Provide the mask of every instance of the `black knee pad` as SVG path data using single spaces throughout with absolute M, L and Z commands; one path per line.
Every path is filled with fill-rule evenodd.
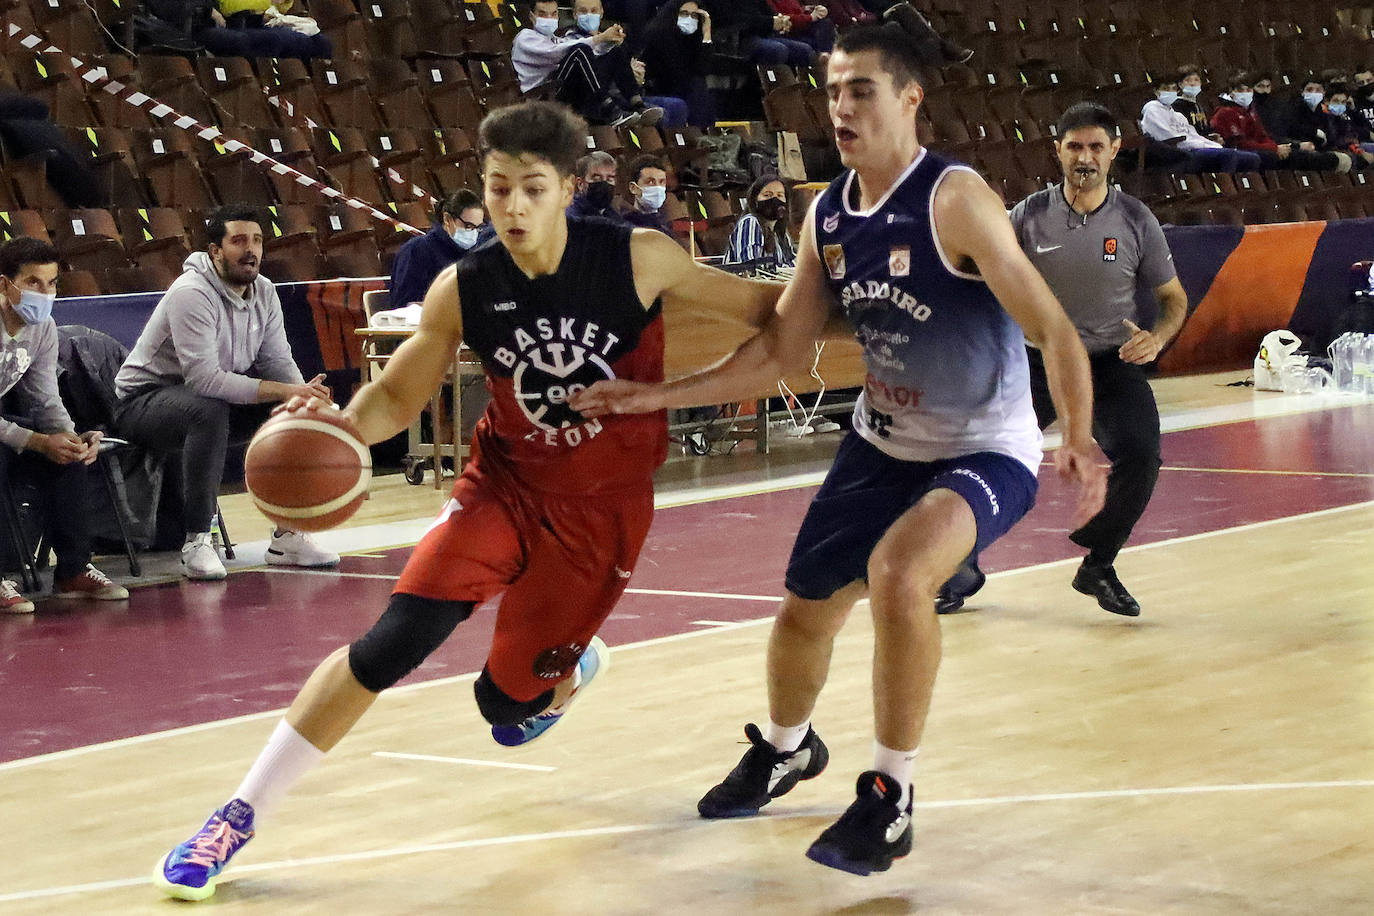
M 439 600 L 399 593 L 392 595 L 385 611 L 369 631 L 351 645 L 348 658 L 351 671 L 362 686 L 373 692 L 379 692 L 392 686 L 417 667 L 451 634 L 454 628 L 471 614 L 476 603 Z
M 494 725 L 516 725 L 525 719 L 543 712 L 553 700 L 554 690 L 551 688 L 530 701 L 524 702 L 516 700 L 497 687 L 491 677 L 488 670 L 485 668 L 474 684 L 474 692 L 477 705 L 485 720 Z

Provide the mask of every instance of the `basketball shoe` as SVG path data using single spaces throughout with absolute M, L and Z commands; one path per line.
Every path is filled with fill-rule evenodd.
M 530 743 L 543 735 L 555 725 L 566 715 L 574 700 L 583 694 L 596 676 L 608 669 L 610 660 L 608 647 L 599 637 L 593 636 L 578 662 L 577 667 L 581 680 L 570 696 L 557 707 L 548 709 L 515 725 L 492 725 L 492 734 L 495 741 L 503 746 L 514 747 Z
M 889 869 L 894 859 L 908 855 L 912 849 L 911 801 L 903 810 L 898 807 L 901 789 L 891 777 L 878 771 L 867 771 L 860 775 L 857 784 L 857 799 L 807 850 L 807 857 L 821 864 L 861 876 Z
M 0 612 L 22 614 L 33 613 L 35 609 L 34 604 L 23 596 L 16 583 L 6 579 L 0 579 Z
M 337 566 L 340 562 L 340 555 L 320 547 L 307 533 L 292 531 L 279 531 L 275 528 L 265 555 L 266 562 L 271 565 L 289 565 L 309 568 Z
M 218 876 L 231 859 L 254 835 L 253 825 L 254 815 L 252 807 L 240 799 L 234 799 L 214 813 L 193 837 L 177 846 L 160 861 L 153 877 L 155 885 L 167 895 L 181 899 L 195 901 L 207 899 L 214 894 Z
M 213 540 L 209 531 L 196 534 L 187 539 L 181 551 L 181 563 L 183 575 L 190 580 L 222 580 L 228 575 Z
M 745 733 L 752 746 L 722 782 L 708 791 L 698 803 L 699 815 L 709 819 L 752 816 L 771 800 L 787 793 L 800 781 L 813 778 L 821 773 L 828 763 L 828 750 L 814 730 L 810 728 L 796 752 L 780 752 L 764 739 L 758 727 L 752 723 L 745 726 Z

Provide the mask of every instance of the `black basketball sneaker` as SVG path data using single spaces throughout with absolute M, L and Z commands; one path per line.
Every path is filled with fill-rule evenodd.
M 807 857 L 821 864 L 861 876 L 888 870 L 895 859 L 908 855 L 912 851 L 913 833 L 911 822 L 912 805 L 910 800 L 904 810 L 898 807 L 901 789 L 891 777 L 878 771 L 867 771 L 860 775 L 857 784 L 857 799 L 832 826 L 826 829 L 807 851 Z
M 744 755 L 740 762 L 722 782 L 710 790 L 698 803 L 698 811 L 703 818 L 713 819 L 752 816 L 770 801 L 790 791 L 799 781 L 813 778 L 821 773 L 828 763 L 828 750 L 814 730 L 810 728 L 797 750 L 789 753 L 779 752 L 764 739 L 758 727 L 751 723 L 745 726 L 745 733 L 752 746 Z

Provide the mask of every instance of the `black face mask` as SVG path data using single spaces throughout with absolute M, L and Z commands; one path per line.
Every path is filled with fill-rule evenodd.
M 1360 87 L 1355 87 L 1355 95 L 1357 99 L 1362 101 L 1367 102 L 1374 98 L 1374 82 Z
M 614 190 L 612 183 L 604 181 L 589 182 L 584 196 L 588 203 L 595 209 L 605 209 L 611 206 Z
M 779 220 L 786 214 L 787 206 L 786 201 L 775 198 L 771 198 L 757 201 L 755 208 L 757 215 L 764 220 L 771 222 Z

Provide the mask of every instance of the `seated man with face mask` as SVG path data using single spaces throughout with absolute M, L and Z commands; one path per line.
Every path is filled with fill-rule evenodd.
M 667 195 L 667 173 L 664 161 L 655 155 L 645 154 L 632 161 L 628 169 L 630 182 L 629 187 L 634 199 L 633 206 L 623 214 L 624 219 L 635 227 L 658 230 L 672 237 L 672 230 L 662 211 Z
M 397 308 L 421 301 L 433 280 L 442 270 L 458 261 L 481 241 L 493 234 L 485 219 L 485 212 L 479 195 L 470 189 L 460 189 L 443 200 L 435 210 L 435 221 L 429 233 L 406 242 L 398 252 L 392 266 L 390 289 L 390 307 Z
M 575 192 L 572 202 L 566 209 L 567 216 L 586 218 L 590 217 L 610 220 L 616 222 L 625 222 L 624 218 L 614 205 L 617 170 L 617 164 L 614 157 L 603 151 L 594 151 L 578 159 L 575 165 Z

